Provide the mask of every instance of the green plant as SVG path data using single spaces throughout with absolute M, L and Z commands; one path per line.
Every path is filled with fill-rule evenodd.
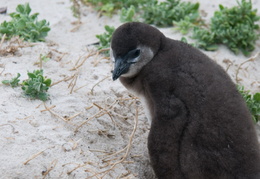
M 245 0 L 241 0 L 241 2 L 236 1 L 239 5 L 231 8 L 224 7 L 223 5 L 219 5 L 219 11 L 216 11 L 211 19 L 211 23 L 209 29 L 198 27 L 194 28 L 194 33 L 193 38 L 197 40 L 197 46 L 204 49 L 209 50 L 208 47 L 210 46 L 214 46 L 217 44 L 223 44 L 225 45 L 236 54 L 240 51 L 245 55 L 247 55 L 254 50 L 254 45 L 256 41 L 260 35 L 256 30 L 260 28 L 256 23 L 260 18 L 260 16 L 257 16 L 257 9 L 252 10 L 252 5 L 251 0 L 247 1 Z
M 51 79 L 46 79 L 43 75 L 43 71 L 42 69 L 40 70 L 34 70 L 33 73 L 28 72 L 27 75 L 30 78 L 22 82 L 22 90 L 24 91 L 25 95 L 29 96 L 31 98 L 35 99 L 39 99 L 43 101 L 45 101 L 47 100 L 49 96 L 47 93 L 48 90 L 51 84 Z
M 190 21 L 192 22 L 196 21 L 199 15 L 198 11 L 199 7 L 199 3 L 195 3 L 195 4 L 188 2 L 180 2 L 180 0 L 168 0 L 161 2 L 160 2 L 156 0 L 151 0 L 142 5 L 143 14 L 142 18 L 143 18 L 145 23 L 152 24 L 159 26 L 172 26 L 174 21 L 177 22 L 185 18 L 185 17 L 189 17 Z
M 44 41 L 45 38 L 50 30 L 49 23 L 45 20 L 37 21 L 37 19 L 38 13 L 33 13 L 35 14 L 30 15 L 31 9 L 28 3 L 24 4 L 26 5 L 18 5 L 16 9 L 16 12 L 10 14 L 11 18 L 13 19 L 9 22 L 5 21 L 1 24 L 0 25 L 0 37 L 4 34 L 6 34 L 7 38 L 9 38 L 9 39 L 14 36 L 19 36 L 19 37 L 24 39 L 24 40 L 33 42 L 38 41 Z
M 138 8 L 139 5 L 145 3 L 150 0 L 120 0 L 122 1 L 114 0 L 77 0 L 75 1 L 80 1 L 82 4 L 89 5 L 93 6 L 95 9 L 96 10 L 103 15 L 109 16 L 110 17 L 114 14 L 119 10 L 123 8 L 127 8 L 131 6 L 133 6 L 136 8 Z
M 122 8 L 122 9 L 120 13 L 120 21 L 123 22 L 130 22 L 134 21 L 135 12 L 135 8 L 132 4 L 129 8 Z
M 245 100 L 248 107 L 252 115 L 252 119 L 256 122 L 258 122 L 260 119 L 260 93 L 250 94 L 250 91 L 245 91 L 244 87 L 242 86 L 237 86 L 238 89 L 242 96 Z
M 44 55 L 40 54 L 40 60 L 44 62 L 49 62 L 47 61 L 51 60 L 51 57 L 50 59 L 49 54 Z
M 174 30 L 175 28 L 178 32 L 179 31 L 184 35 L 185 35 L 189 32 L 192 27 L 195 27 L 195 24 L 193 24 L 189 17 L 184 17 L 186 18 L 179 20 L 181 21 L 173 21 L 173 23 L 175 27 Z
M 106 25 L 104 28 L 105 28 L 106 32 L 105 32 L 102 34 L 97 35 L 95 36 L 99 39 L 99 43 L 98 47 L 99 51 L 101 49 L 108 48 L 110 47 L 110 43 L 112 36 L 113 32 L 115 31 L 115 27 Z
M 11 86 L 13 88 L 19 86 L 20 79 L 18 78 L 21 76 L 19 72 L 16 77 L 15 77 L 10 80 L 3 80 L 2 82 L 3 84 Z
M 80 6 L 81 8 L 80 3 L 78 0 L 71 0 L 72 4 L 71 9 L 74 17 L 79 18 L 80 18 Z
M 203 28 L 196 26 L 193 30 L 193 38 L 198 40 L 195 44 L 195 46 L 206 50 L 209 51 L 214 51 L 218 49 L 218 46 L 215 39 L 215 33 L 213 33 L 204 28 Z

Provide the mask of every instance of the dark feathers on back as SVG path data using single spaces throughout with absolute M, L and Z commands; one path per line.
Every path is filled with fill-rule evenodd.
M 151 162 L 154 170 L 159 179 L 256 179 L 260 179 L 260 149 L 251 115 L 243 99 L 228 74 L 217 64 L 197 49 L 181 42 L 166 38 L 160 31 L 153 27 L 142 23 L 127 23 L 118 28 L 113 36 L 112 43 L 112 49 L 115 54 L 125 54 L 130 50 L 135 48 L 140 44 L 151 48 L 154 52 L 154 56 L 142 69 L 139 73 L 132 77 L 120 77 L 120 80 L 125 87 L 146 100 L 152 118 L 150 134 L 148 140 L 148 145 Z

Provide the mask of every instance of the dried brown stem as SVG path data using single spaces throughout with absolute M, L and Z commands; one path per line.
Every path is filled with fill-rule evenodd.
M 93 66 L 96 67 L 100 62 L 101 61 L 104 59 L 109 59 L 109 57 L 104 57 L 100 58 L 94 62 Z
M 63 121 L 67 122 L 67 120 L 54 112 L 53 110 L 52 112 L 51 108 L 53 108 L 53 106 L 50 108 L 46 106 L 46 102 L 45 104 L 44 102 L 45 110 L 49 112 L 54 116 L 58 118 L 63 120 Z
M 115 127 L 116 123 L 113 119 L 113 118 L 110 113 L 109 110 L 100 106 L 95 103 L 92 104 L 96 106 L 101 110 L 102 110 L 106 112 L 106 115 L 107 113 L 113 123 Z
M 100 111 L 95 114 L 89 118 L 81 124 L 75 129 L 75 132 L 78 132 L 79 128 L 80 128 L 85 124 L 89 122 L 91 120 L 95 118 L 102 113 L 104 113 L 104 112 L 100 110 Z
M 71 173 L 79 168 L 86 166 L 88 164 L 81 164 L 83 165 L 78 164 L 78 166 L 71 170 L 67 172 L 68 175 L 72 174 Z
M 37 153 L 31 156 L 28 160 L 23 163 L 25 165 L 26 165 L 32 160 L 40 155 L 45 151 L 49 149 L 56 147 L 54 146 L 50 147 L 49 147 L 44 150 Z
M 58 161 L 57 159 L 56 159 L 52 161 L 50 165 L 52 165 L 45 171 L 44 171 L 43 175 L 43 179 L 50 173 L 50 171 L 54 169 Z
M 70 80 L 75 77 L 76 74 L 74 74 L 74 75 L 69 77 L 65 77 L 65 78 L 61 80 L 51 84 L 51 86 L 53 86 L 61 82 L 65 81 L 65 82 Z
M 71 87 L 70 94 L 72 94 L 73 90 L 76 85 L 78 77 L 78 72 L 72 80 L 68 87 L 68 88 Z
M 96 55 L 98 53 L 96 52 L 91 51 L 87 56 L 85 56 L 83 60 L 79 63 L 79 62 L 81 58 L 79 58 L 79 59 L 75 65 L 72 69 L 69 70 L 71 71 L 76 70 L 82 66 L 85 62 L 86 60 L 92 56 Z
M 92 88 L 91 91 L 91 95 L 93 95 L 94 88 L 99 84 L 108 78 L 110 77 L 108 76 L 106 76 L 106 77 L 97 82 Z
M 67 121 L 69 121 L 74 118 L 80 115 L 82 112 L 80 112 L 78 113 L 66 118 Z
M 239 72 L 242 68 L 243 65 L 249 62 L 251 62 L 255 60 L 256 60 L 256 59 L 259 55 L 260 53 L 258 52 L 257 54 L 251 57 L 245 61 L 241 63 L 238 67 L 237 71 L 236 72 L 236 79 L 235 77 L 236 83 L 239 83 L 240 79 L 238 77 Z
M 93 175 L 89 177 L 87 177 L 87 179 L 95 177 L 97 177 L 97 176 L 102 174 L 101 178 L 102 178 L 115 168 L 117 165 L 124 162 L 128 156 L 131 148 L 134 136 L 135 133 L 137 128 L 138 122 L 138 108 L 136 105 L 136 112 L 134 122 L 135 122 L 133 130 L 129 138 L 129 140 L 127 146 L 123 149 L 115 153 L 110 155 L 110 156 L 114 156 L 115 155 L 124 152 L 122 151 L 126 151 L 124 155 L 122 156 L 120 160 L 113 163 L 109 169 L 102 171 Z M 110 161 L 112 161 L 111 159 Z

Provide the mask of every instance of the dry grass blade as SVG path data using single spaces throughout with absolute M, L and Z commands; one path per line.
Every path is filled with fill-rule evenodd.
M 100 55 L 101 53 L 111 50 L 109 48 L 105 48 L 100 50 L 97 52 L 97 55 Z
M 82 115 L 82 112 L 78 112 L 80 113 L 77 113 L 69 117 L 66 117 L 66 120 L 69 121 L 74 118 L 80 115 L 81 113 Z
M 138 124 L 138 108 L 136 105 L 136 111 L 134 121 L 134 127 L 132 132 L 130 136 L 129 135 L 129 140 L 127 146 L 123 149 L 117 152 L 110 155 L 110 156 L 114 156 L 125 151 L 125 154 L 119 158 L 121 159 L 111 164 L 110 162 L 109 165 L 110 165 L 109 169 L 107 169 L 103 171 L 97 173 L 89 177 L 87 177 L 87 179 L 99 176 L 99 175 L 103 175 L 100 177 L 102 178 L 108 174 L 110 172 L 119 164 L 123 163 L 126 159 L 128 156 L 129 155 L 133 140 Z M 112 159 L 110 160 L 108 161 L 110 161 L 114 160 Z
M 79 168 L 86 166 L 88 164 L 84 164 L 82 165 L 78 164 L 78 166 L 71 170 L 67 172 L 68 175 L 72 174 L 71 173 Z
M 259 51 L 257 54 L 256 52 L 256 54 L 245 61 L 241 63 L 238 67 L 237 72 L 236 70 L 236 75 L 235 79 L 237 84 L 240 82 L 238 81 L 241 81 L 238 77 L 239 72 L 242 68 L 243 65 L 249 62 L 255 61 L 259 55 L 260 53 Z
M 78 77 L 78 73 L 76 74 L 75 75 L 73 79 L 72 77 L 72 80 L 68 86 L 69 89 L 71 86 L 70 94 L 72 94 L 73 90 L 76 85 Z
M 95 103 L 92 104 L 94 105 L 100 109 L 101 110 L 105 111 L 106 113 L 107 114 L 108 114 L 110 118 L 114 125 L 115 127 L 116 123 L 113 119 L 113 118 L 108 109 L 104 108 L 99 105 L 98 105 Z M 113 106 L 113 105 L 112 104 L 112 106 Z
M 100 111 L 95 114 L 89 118 L 81 124 L 75 129 L 75 133 L 78 132 L 79 128 L 80 128 L 85 124 L 89 122 L 91 120 L 95 118 L 101 114 L 104 114 L 104 112 L 100 110 Z
M 91 95 L 93 95 L 94 88 L 99 84 L 104 81 L 111 76 L 106 76 L 106 77 L 102 79 L 99 81 L 94 85 L 93 86 L 91 90 Z
M 80 168 L 84 167 L 88 165 L 92 165 L 92 163 L 90 162 L 84 162 L 84 164 L 70 163 L 62 165 L 63 167 L 67 165 L 72 165 L 70 164 L 78 165 L 76 167 L 71 170 L 67 171 L 68 176 L 69 175 L 76 170 Z M 93 172 L 93 171 L 89 169 L 85 169 L 91 172 Z
M 60 119 L 62 119 L 62 120 L 67 122 L 67 120 L 59 115 L 57 114 L 53 111 L 51 109 L 55 107 L 51 106 L 53 107 L 48 107 L 47 108 L 46 103 L 44 103 L 45 111 L 48 111 L 49 112 L 54 116 Z
M 109 57 L 103 57 L 99 58 L 99 59 L 94 61 L 93 66 L 95 67 L 103 60 L 107 60 L 111 58 Z
M 90 51 L 90 52 L 86 57 L 85 55 L 84 59 L 80 62 L 81 57 L 79 58 L 75 65 L 71 70 L 70 68 L 70 71 L 77 70 L 79 69 L 77 68 L 79 68 L 84 64 L 86 60 L 92 56 L 96 55 L 98 53 L 94 51 Z
M 78 132 L 79 128 L 80 128 L 91 120 L 95 118 L 98 118 L 106 114 L 108 114 L 111 118 L 111 119 L 113 123 L 112 115 L 111 117 L 108 113 L 109 109 L 110 111 L 118 101 L 119 100 L 115 100 L 115 102 L 114 102 L 108 107 L 107 108 L 103 108 L 99 106 L 98 109 L 99 107 L 99 112 L 98 112 L 92 116 L 90 117 L 76 128 L 75 133 Z M 94 104 L 93 102 L 93 106 L 95 106 Z
M 76 25 L 75 26 L 74 28 L 69 31 L 71 32 L 75 32 L 81 27 L 82 23 L 80 19 L 80 18 L 76 21 L 71 23 L 72 25 Z
M 58 161 L 57 159 L 56 159 L 52 161 L 50 165 L 51 165 L 47 170 L 42 173 L 43 175 L 43 179 L 50 173 L 50 171 L 54 169 Z
M 28 160 L 23 163 L 25 165 L 26 165 L 32 160 L 40 155 L 45 151 L 49 149 L 56 147 L 54 146 L 50 147 L 49 147 L 44 150 L 37 153 L 31 156 Z
M 76 75 L 75 73 L 74 75 L 73 75 L 69 77 L 65 77 L 65 78 L 61 80 L 51 84 L 50 86 L 53 86 L 58 84 L 64 81 L 65 81 L 65 82 L 70 80 L 74 78 Z
M 30 44 L 23 42 L 24 41 L 17 36 L 13 37 L 5 44 L 4 45 L 5 38 L 6 40 L 6 35 L 4 34 L 1 40 L 0 45 L 0 56 L 7 56 L 11 55 L 11 56 L 15 55 L 19 48 L 30 47 L 36 45 L 35 43 L 30 43 Z

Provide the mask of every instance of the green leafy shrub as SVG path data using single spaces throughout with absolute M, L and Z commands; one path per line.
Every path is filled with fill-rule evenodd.
M 215 33 L 213 33 L 204 28 L 199 27 L 195 26 L 193 30 L 193 38 L 198 40 L 195 45 L 197 47 L 204 49 L 208 51 L 214 51 L 218 49 L 218 46 L 215 39 Z
M 199 8 L 199 3 L 195 3 L 195 4 L 188 2 L 180 2 L 180 0 L 168 0 L 161 2 L 160 2 L 156 0 L 151 0 L 144 4 L 142 8 L 143 12 L 142 18 L 143 18 L 145 23 L 152 24 L 165 27 L 166 26 L 172 26 L 174 21 L 177 22 L 187 17 L 189 18 L 191 22 L 192 22 L 196 21 L 199 14 L 198 10 Z
M 25 95 L 29 96 L 31 98 L 35 99 L 39 99 L 43 101 L 45 101 L 47 100 L 49 96 L 47 93 L 48 90 L 51 84 L 51 79 L 46 79 L 43 75 L 43 70 L 34 70 L 33 73 L 28 72 L 27 74 L 29 78 L 22 83 L 22 90 L 24 91 Z
M 219 5 L 219 11 L 216 11 L 211 19 L 211 23 L 209 29 L 198 27 L 194 28 L 194 33 L 193 38 L 198 40 L 197 46 L 206 50 L 216 50 L 216 48 L 211 49 L 212 45 L 216 47 L 216 44 L 224 44 L 232 51 L 236 54 L 240 51 L 245 55 L 247 55 L 254 50 L 254 45 L 257 39 L 259 38 L 260 34 L 256 30 L 260 28 L 255 22 L 259 20 L 260 16 L 257 16 L 257 9 L 252 10 L 252 5 L 251 0 L 247 2 L 246 0 L 241 0 L 241 2 L 238 2 L 238 6 L 235 6 L 231 8 L 224 7 L 223 5 Z
M 14 36 L 18 36 L 24 39 L 24 40 L 33 42 L 40 41 L 44 41 L 45 38 L 50 30 L 49 23 L 45 20 L 37 21 L 37 19 L 38 13 L 33 13 L 35 14 L 30 15 L 31 9 L 28 3 L 24 4 L 26 5 L 18 5 L 16 9 L 16 12 L 9 14 L 12 18 L 12 20 L 8 22 L 4 21 L 0 26 L 0 37 L 4 34 L 6 34 L 7 38 L 9 38 L 9 39 Z
M 94 7 L 95 9 L 96 10 L 103 15 L 109 16 L 110 17 L 114 14 L 119 10 L 123 8 L 130 8 L 128 7 L 133 6 L 137 9 L 140 4 L 143 4 L 150 0 L 119 0 L 121 1 L 115 0 L 75 0 L 80 2 L 86 5 L 90 5 Z
M 250 94 L 250 91 L 245 91 L 243 86 L 238 86 L 238 89 L 241 94 L 245 100 L 248 107 L 252 115 L 252 119 L 256 122 L 258 122 L 260 119 L 260 93 Z
M 11 86 L 13 88 L 19 86 L 20 79 L 18 78 L 21 76 L 19 72 L 17 75 L 17 77 L 15 77 L 10 80 L 3 80 L 2 82 L 3 84 Z
M 136 19 L 134 19 L 135 13 L 135 8 L 132 4 L 129 8 L 122 8 L 122 9 L 120 13 L 120 21 L 123 22 L 132 22 Z
M 174 29 L 175 29 L 180 32 L 184 35 L 188 34 L 191 28 L 192 29 L 194 26 L 195 28 L 195 25 L 189 17 L 184 17 L 186 18 L 179 20 L 181 21 L 173 21 L 173 23 L 175 27 Z M 199 15 L 198 16 L 199 18 Z
M 102 34 L 101 34 L 95 36 L 99 39 L 99 43 L 98 47 L 99 51 L 101 49 L 108 48 L 110 47 L 110 43 L 112 36 L 113 32 L 115 31 L 115 27 L 106 25 L 105 28 L 104 26 L 106 32 L 105 32 Z

